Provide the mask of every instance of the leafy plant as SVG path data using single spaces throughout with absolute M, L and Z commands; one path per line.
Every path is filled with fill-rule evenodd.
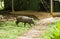
M 56 21 L 58 22 L 54 22 L 54 23 L 49 25 L 48 29 L 46 31 L 42 36 L 41 39 L 43 38 L 44 39 L 60 39 L 60 21 Z
M 6 22 L 0 22 L 0 39 L 15 39 L 19 36 L 26 32 L 29 28 L 29 25 L 27 23 L 26 27 L 23 27 L 23 23 L 21 23 L 20 22 L 19 27 L 15 24 L 15 21 L 8 21 Z

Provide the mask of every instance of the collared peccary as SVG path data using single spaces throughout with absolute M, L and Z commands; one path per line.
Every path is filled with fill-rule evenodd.
M 18 26 L 18 23 L 23 22 L 24 24 L 24 28 L 26 24 L 27 22 L 31 27 L 32 25 L 30 24 L 34 24 L 35 26 L 34 19 L 26 16 L 18 16 L 16 19 L 16 23 Z

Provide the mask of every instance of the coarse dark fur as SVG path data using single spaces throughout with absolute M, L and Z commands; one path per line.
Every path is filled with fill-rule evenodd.
M 16 19 L 16 23 L 18 26 L 18 23 L 23 22 L 24 24 L 24 28 L 26 24 L 27 22 L 31 27 L 32 25 L 30 24 L 34 24 L 35 26 L 34 19 L 26 16 L 18 16 Z

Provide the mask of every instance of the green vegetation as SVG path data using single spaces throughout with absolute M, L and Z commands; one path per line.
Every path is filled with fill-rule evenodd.
M 26 32 L 29 28 L 30 27 L 27 23 L 26 27 L 24 27 L 23 23 L 19 23 L 18 27 L 15 23 L 15 21 L 8 21 L 6 22 L 0 22 L 0 39 L 15 39 L 19 36 Z
M 56 21 L 58 22 L 55 22 L 49 25 L 48 29 L 47 30 L 42 36 L 42 37 L 39 38 L 44 39 L 60 39 L 60 21 Z
M 0 10 L 3 10 L 4 8 L 4 1 L 1 2 L 0 0 Z

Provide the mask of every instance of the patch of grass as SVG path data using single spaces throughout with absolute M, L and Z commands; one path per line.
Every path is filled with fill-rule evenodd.
M 15 24 L 15 21 L 8 21 L 6 22 L 0 22 L 0 39 L 16 39 L 16 37 L 21 35 L 26 32 L 29 28 L 29 25 L 27 23 L 25 28 L 23 25 L 23 23 L 21 23 L 20 22 L 19 27 Z
M 49 25 L 48 29 L 46 31 L 42 36 L 42 37 L 39 38 L 44 39 L 60 39 L 60 21 L 55 22 L 57 23 L 53 22 L 55 23 Z

